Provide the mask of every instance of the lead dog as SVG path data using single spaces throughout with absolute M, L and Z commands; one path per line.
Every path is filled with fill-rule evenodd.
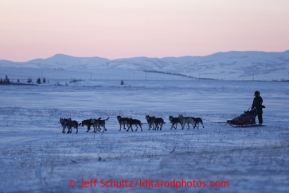
M 65 133 L 66 126 L 67 128 L 66 121 L 69 119 L 67 118 L 60 118 L 60 120 L 59 121 L 62 127 L 63 128 L 62 133 Z
M 63 133 L 65 133 L 65 129 L 67 126 L 68 132 L 66 133 L 72 133 L 72 129 L 73 127 L 77 130 L 76 133 L 78 133 L 78 126 L 80 125 L 77 121 L 73 120 L 70 119 L 72 118 L 63 118 L 65 119 L 60 118 L 60 122 L 63 128 L 62 134 Z

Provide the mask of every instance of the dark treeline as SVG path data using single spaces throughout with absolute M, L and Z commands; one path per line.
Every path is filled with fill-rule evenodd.
M 16 82 L 11 81 L 6 74 L 5 78 L 0 78 L 0 85 L 34 85 L 34 83 L 32 79 L 30 78 L 26 79 L 28 80 L 23 80 L 21 83 L 19 79 L 18 78 Z M 37 78 L 36 82 L 35 80 L 35 83 L 40 84 L 46 83 L 47 82 L 45 78 L 44 78 L 41 80 L 40 78 Z

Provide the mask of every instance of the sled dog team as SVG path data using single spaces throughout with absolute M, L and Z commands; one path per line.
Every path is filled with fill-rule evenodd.
M 103 130 L 103 132 L 107 130 L 105 126 L 106 121 L 109 120 L 109 117 L 105 119 L 100 118 L 96 119 L 88 119 L 84 120 L 80 123 L 79 123 L 75 120 L 70 119 L 72 118 L 60 118 L 60 123 L 63 129 L 62 128 L 62 133 L 65 133 L 65 129 L 67 128 L 67 133 L 72 133 L 72 128 L 76 128 L 76 133 L 78 133 L 78 126 L 87 127 L 87 131 L 85 132 L 89 132 L 90 128 L 93 127 L 95 133 L 101 131 L 101 127 Z M 201 118 L 200 117 L 194 118 L 196 117 L 185 117 L 181 115 L 177 117 L 169 116 L 169 121 L 170 121 L 172 125 L 170 129 L 174 128 L 177 129 L 177 125 L 180 124 L 183 130 L 187 124 L 187 129 L 189 129 L 191 124 L 194 128 L 199 128 L 199 124 L 202 124 L 203 129 L 204 127 L 203 122 Z M 134 131 L 132 127 L 132 125 L 136 127 L 135 131 L 137 131 L 140 126 L 142 132 L 142 124 L 140 120 L 126 117 L 117 116 L 117 119 L 120 127 L 119 130 L 120 132 L 123 127 L 123 130 L 130 131 L 128 130 Z M 148 126 L 148 130 L 162 130 L 163 124 L 165 124 L 163 118 L 160 118 L 153 116 L 146 115 L 145 118 L 147 122 Z

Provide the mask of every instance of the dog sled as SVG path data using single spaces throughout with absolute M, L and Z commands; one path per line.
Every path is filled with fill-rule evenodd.
M 225 122 L 217 122 L 221 125 L 227 125 L 227 124 L 231 126 L 232 127 L 238 128 L 241 127 L 241 128 L 248 127 L 259 127 L 266 126 L 261 124 L 256 124 L 255 117 L 256 119 L 257 113 L 257 109 L 254 108 L 254 109 L 249 108 L 248 110 L 243 113 L 239 116 L 235 117 L 232 119 Z

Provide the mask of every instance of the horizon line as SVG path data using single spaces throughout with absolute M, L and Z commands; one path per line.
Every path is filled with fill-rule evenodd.
M 61 53 L 57 53 L 49 57 L 45 58 L 34 58 L 29 60 L 23 61 L 16 61 L 5 59 L 0 59 L 0 61 L 6 61 L 18 63 L 22 63 L 29 62 L 33 60 L 44 60 L 55 57 L 55 56 L 60 55 L 71 57 L 80 58 L 97 58 L 109 60 L 119 60 L 123 59 L 142 58 L 158 59 L 171 58 L 175 58 L 194 57 L 205 57 L 217 54 L 235 52 L 251 52 L 270 53 L 281 53 L 288 52 L 289 50 L 288 48 L 288 50 L 280 51 L 261 51 L 256 50 L 238 51 L 234 50 L 228 51 L 223 51 L 215 52 L 211 54 L 203 55 L 192 55 L 174 56 L 157 57 L 141 56 L 137 56 L 118 58 L 114 58 L 112 59 L 99 56 L 78 56 L 67 54 Z

